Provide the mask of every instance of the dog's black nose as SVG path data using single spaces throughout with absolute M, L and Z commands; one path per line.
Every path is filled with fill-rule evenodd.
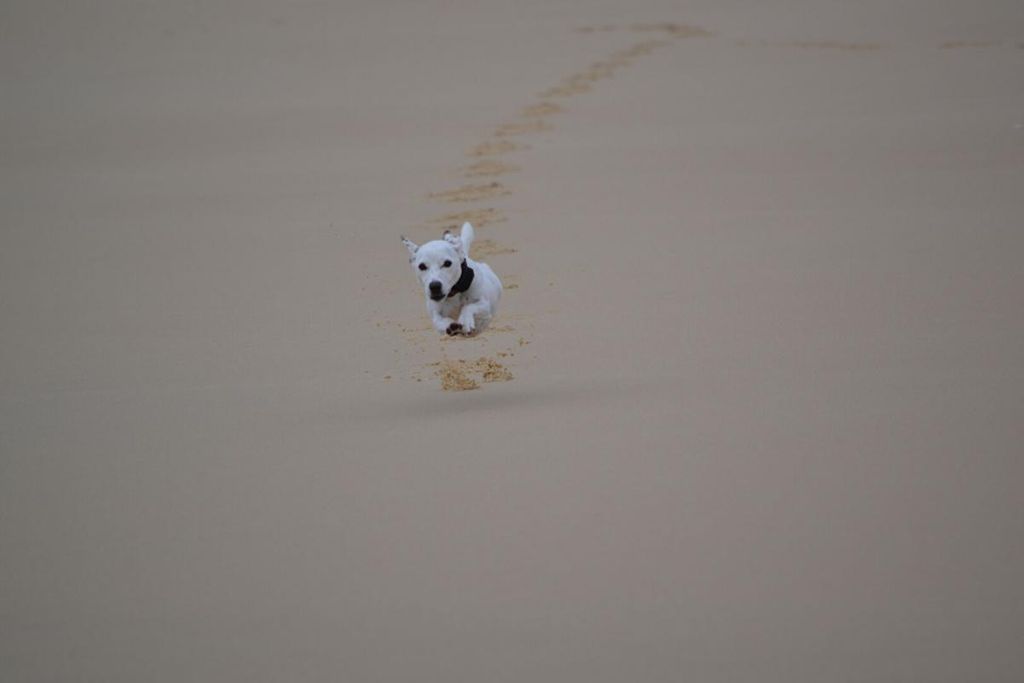
M 441 294 L 442 287 L 442 283 L 438 281 L 432 281 L 429 285 L 429 290 L 432 295 L 437 295 Z

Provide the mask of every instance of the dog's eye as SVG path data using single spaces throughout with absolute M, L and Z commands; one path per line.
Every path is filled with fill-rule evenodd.
M 449 260 L 444 261 L 444 262 L 442 267 L 447 268 L 451 266 L 452 264 L 453 263 Z
M 420 263 L 418 267 L 421 271 L 427 270 L 427 265 L 424 263 Z

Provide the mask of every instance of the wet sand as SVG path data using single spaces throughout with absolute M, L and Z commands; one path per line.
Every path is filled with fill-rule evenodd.
M 293 4 L 225 2 L 192 6 L 10 4 L 4 12 L 0 58 L 6 112 L 0 122 L 0 679 L 14 681 L 833 681 L 1020 681 L 1024 675 L 1024 460 L 1024 182 L 1024 20 L 1018 3 L 750 3 L 528 3 Z M 476 223 L 479 249 L 507 286 L 494 327 L 476 339 L 442 339 L 431 328 L 399 234 L 423 241 L 466 219 Z

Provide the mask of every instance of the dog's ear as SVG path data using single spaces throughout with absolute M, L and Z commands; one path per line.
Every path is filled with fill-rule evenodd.
M 420 245 L 415 244 L 410 240 L 403 236 L 401 236 L 401 240 L 408 250 L 410 254 L 410 261 L 414 258 Z
M 465 255 L 462 241 L 460 238 L 449 231 L 444 232 L 443 239 L 454 247 L 463 261 L 465 259 Z

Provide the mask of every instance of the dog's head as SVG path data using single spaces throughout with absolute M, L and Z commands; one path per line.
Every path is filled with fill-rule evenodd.
M 466 258 L 460 239 L 447 231 L 443 239 L 431 241 L 421 245 L 417 245 L 403 236 L 402 241 L 410 252 L 410 263 L 421 280 L 426 296 L 434 301 L 442 301 L 448 296 L 452 288 L 459 280 L 462 273 L 461 264 Z

